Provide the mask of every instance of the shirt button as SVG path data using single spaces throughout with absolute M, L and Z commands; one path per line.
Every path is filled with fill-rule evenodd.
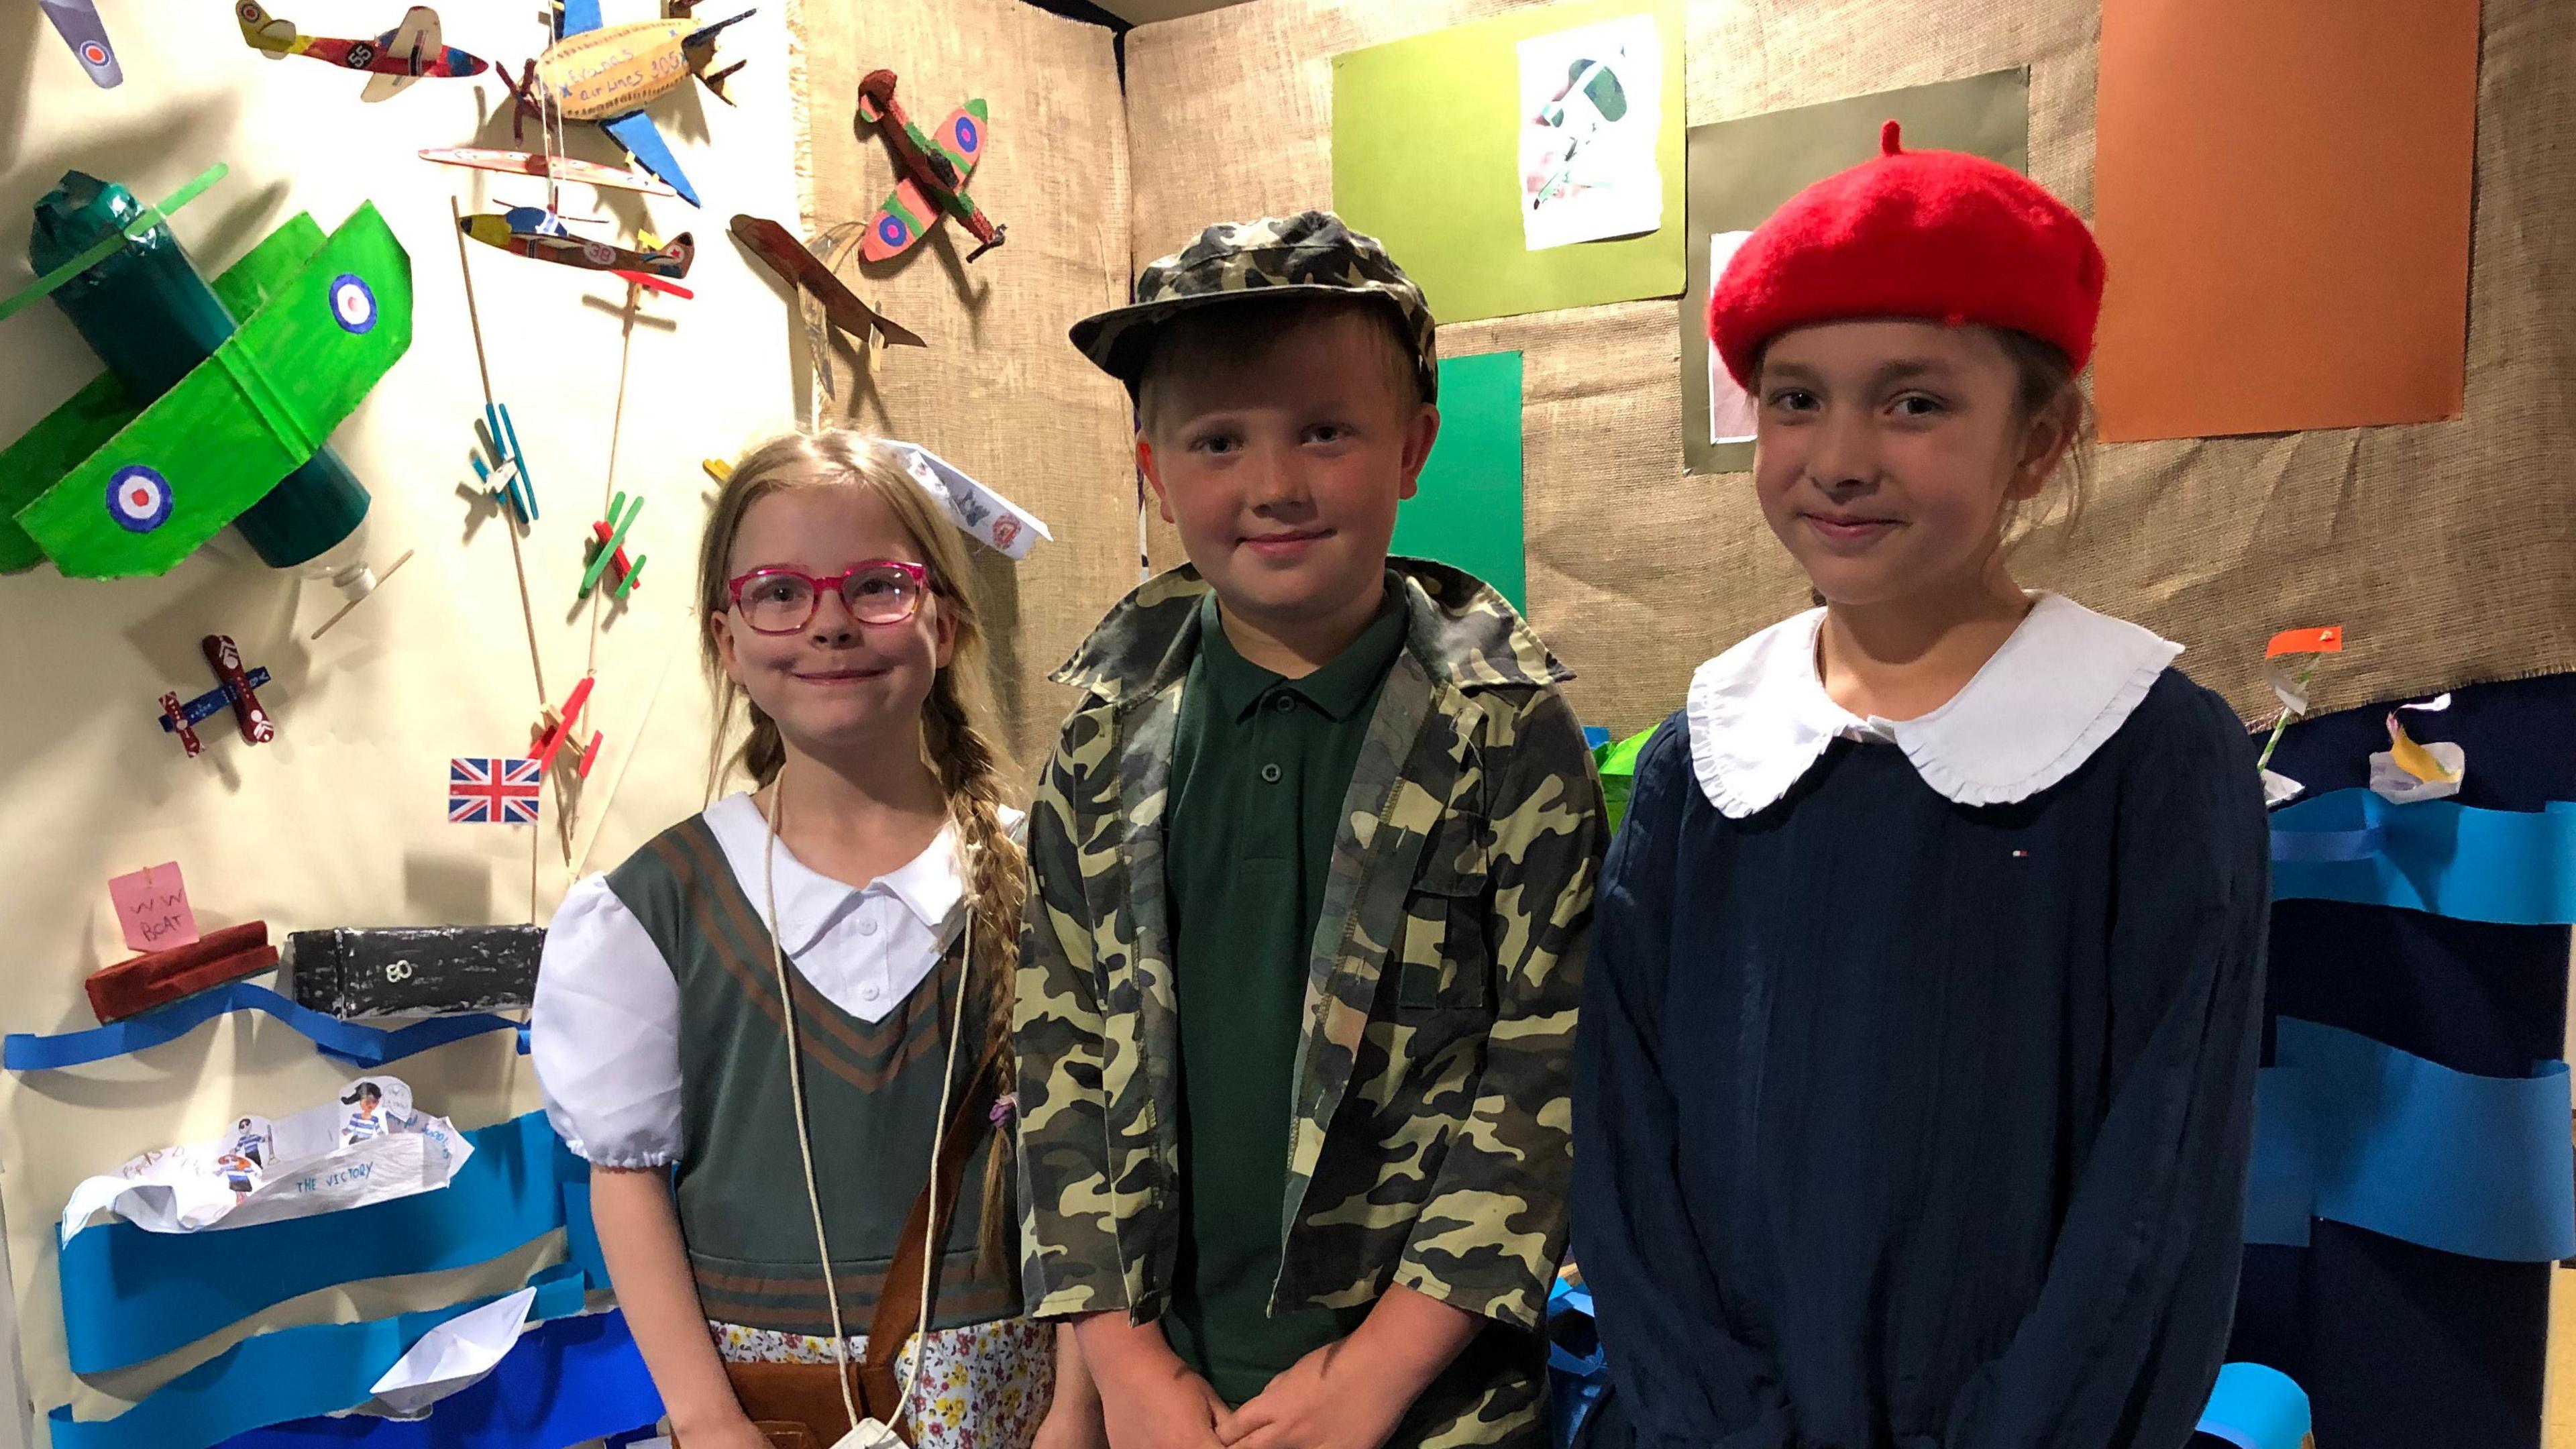
M 876 1001 L 881 995 L 881 988 L 873 983 L 862 988 L 861 994 L 863 999 L 869 1001 Z
M 1284 693 L 1274 697 L 1273 710 L 1283 713 L 1293 710 L 1295 702 L 1293 697 Z
M 1262 766 L 1261 777 L 1265 783 L 1278 783 L 1282 777 L 1282 771 L 1279 765 L 1273 763 Z
M 873 936 L 878 930 L 877 922 L 873 918 L 863 916 L 858 923 L 859 933 L 864 936 Z

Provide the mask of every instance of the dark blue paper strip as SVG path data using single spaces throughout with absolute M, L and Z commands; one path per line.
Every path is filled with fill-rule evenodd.
M 153 1233 L 118 1220 L 80 1231 L 61 1251 L 60 1277 L 70 1364 L 75 1373 L 97 1373 L 159 1356 L 280 1302 L 316 1289 L 374 1278 L 442 1270 L 491 1260 L 566 1224 L 566 1189 L 581 1188 L 585 1233 L 588 1165 L 564 1148 L 540 1111 L 466 1134 L 475 1153 L 444 1189 L 305 1218 L 188 1234 Z
M 250 1429 L 349 1409 L 372 1397 L 373 1385 L 426 1333 L 447 1320 L 497 1300 L 498 1294 L 439 1310 L 355 1323 L 296 1327 L 252 1336 L 181 1376 L 112 1419 L 74 1420 L 68 1406 L 55 1408 L 47 1417 L 53 1449 L 207 1449 Z M 568 1264 L 549 1269 L 530 1281 L 540 1290 L 528 1313 L 533 1322 L 580 1313 L 587 1284 L 578 1269 Z
M 363 1026 L 302 1007 L 266 987 L 236 981 L 136 1016 L 93 1029 L 49 1036 L 12 1032 L 0 1046 L 0 1065 L 11 1071 L 50 1070 L 86 1064 L 160 1045 L 182 1036 L 212 1018 L 245 1009 L 267 1013 L 310 1039 L 322 1054 L 369 1070 L 474 1034 L 519 1028 L 519 1022 L 489 1014 L 436 1017 L 394 1030 Z
M 223 1441 L 219 1449 L 317 1449 L 337 1445 L 363 1445 L 367 1449 L 551 1449 L 610 1437 L 656 1423 L 665 1411 L 620 1311 L 558 1320 L 528 1332 L 488 1378 L 436 1404 L 424 1420 L 394 1420 L 363 1416 L 305 1418 L 244 1433 Z
M 2570 1081 L 2566 1062 L 2540 1062 L 2528 1078 L 2497 1078 L 2460 1073 L 2336 1027 L 2285 1017 L 2277 1019 L 2276 1065 L 2261 1074 L 2246 1235 L 2248 1242 L 2305 1246 L 2310 1218 L 2330 1219 L 2445 1252 L 2510 1262 L 2550 1262 L 2576 1255 L 2576 1152 L 2570 1142 Z

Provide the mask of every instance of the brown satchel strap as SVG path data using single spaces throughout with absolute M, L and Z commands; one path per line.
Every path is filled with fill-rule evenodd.
M 866 1352 L 859 1369 L 871 1410 L 891 1424 L 899 1410 L 898 1354 L 919 1323 L 925 1293 L 936 1299 L 928 1245 L 945 1244 L 960 1193 L 965 1166 L 992 1129 L 991 1112 L 997 1097 L 997 1073 L 989 1068 L 978 1071 L 947 1125 L 935 1167 L 939 1221 L 931 1224 L 931 1183 L 926 1181 L 904 1224 L 866 1336 Z

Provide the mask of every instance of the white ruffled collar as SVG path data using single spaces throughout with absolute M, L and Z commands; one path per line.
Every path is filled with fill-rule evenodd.
M 2096 613 L 2058 594 L 2039 593 L 2029 614 L 1961 691 L 1938 709 L 1912 720 L 1861 719 L 1840 707 L 1824 691 L 1815 662 L 1822 607 L 1787 619 L 1740 642 L 1695 671 L 1686 706 L 1696 778 L 1712 804 L 1731 819 L 1748 816 L 1781 800 L 1840 735 L 1895 742 L 1932 790 L 1961 805 L 1986 806 L 2023 800 L 2065 779 L 2116 732 L 2183 648 L 2141 627 Z

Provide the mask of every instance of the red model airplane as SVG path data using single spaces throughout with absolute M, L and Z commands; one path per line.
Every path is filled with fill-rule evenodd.
M 238 0 L 234 8 L 243 40 L 273 60 L 297 54 L 371 75 L 361 99 L 372 102 L 386 99 L 422 77 L 451 78 L 474 76 L 489 68 L 489 62 L 442 43 L 438 13 L 426 6 L 413 6 L 396 28 L 372 39 L 339 39 L 298 34 L 292 22 L 270 16 L 255 0 Z
M 270 674 L 265 668 L 245 671 L 235 641 L 227 635 L 205 635 L 200 644 L 217 678 L 217 688 L 183 704 L 175 692 L 165 692 L 160 699 L 162 731 L 176 734 L 189 758 L 197 757 L 204 749 L 193 728 L 228 705 L 235 711 L 242 736 L 252 746 L 274 740 L 275 726 L 254 691 L 270 683 Z
M 586 677 L 574 688 L 560 714 L 549 705 L 538 728 L 532 732 L 532 755 L 541 777 L 572 738 L 594 684 L 594 679 Z M 573 745 L 571 757 L 577 777 L 586 777 L 598 755 L 603 735 L 595 730 L 588 746 Z
M 894 152 L 902 176 L 871 222 L 862 254 L 869 261 L 886 260 L 910 248 L 942 214 L 956 216 L 980 244 L 966 257 L 969 263 L 1005 240 L 1006 228 L 990 220 L 966 193 L 967 182 L 989 140 L 987 107 L 981 99 L 970 100 L 928 135 L 911 122 L 894 98 L 898 78 L 893 71 L 881 70 L 868 74 L 858 86 L 858 117 L 880 129 Z

